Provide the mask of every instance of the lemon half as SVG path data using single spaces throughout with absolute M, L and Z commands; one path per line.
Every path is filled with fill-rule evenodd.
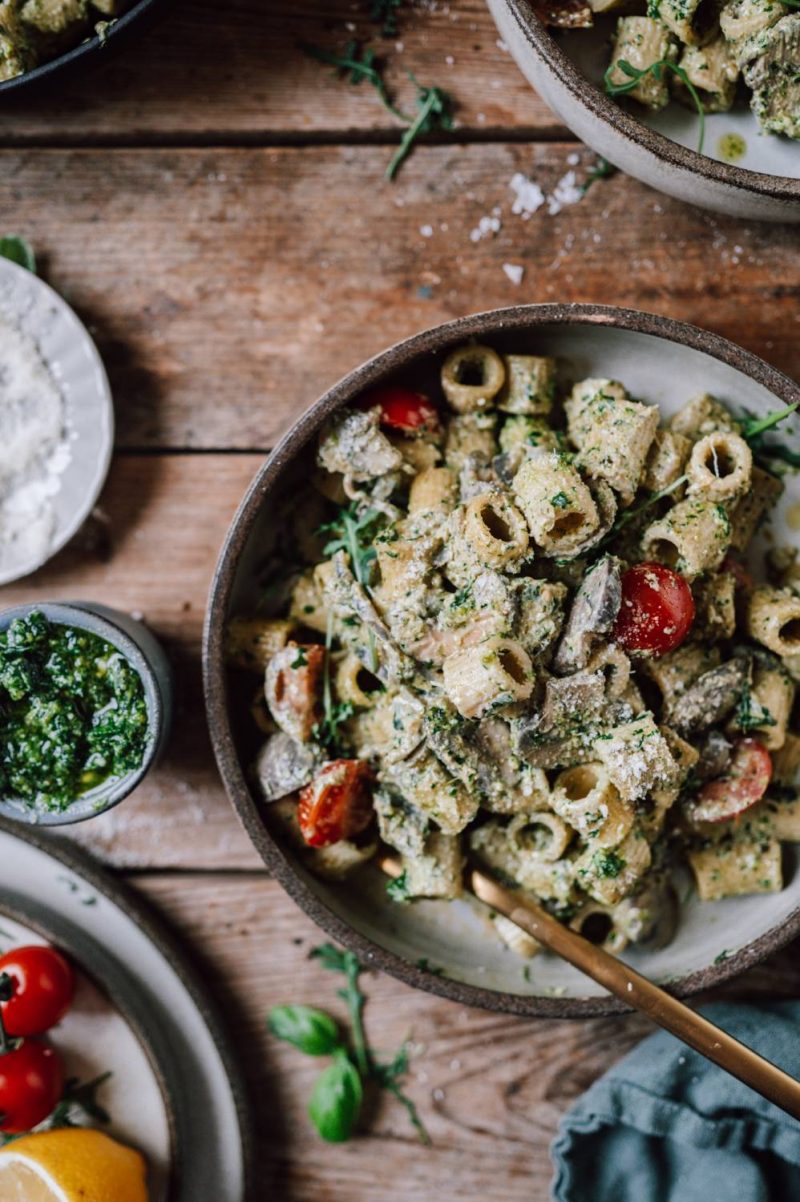
M 65 1128 L 25 1136 L 0 1149 L 0 1201 L 5 1202 L 148 1202 L 145 1161 L 140 1153 L 93 1129 Z

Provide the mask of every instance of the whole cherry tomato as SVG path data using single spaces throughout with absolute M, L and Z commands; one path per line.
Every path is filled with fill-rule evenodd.
M 671 569 L 655 563 L 644 563 L 633 566 L 622 575 L 622 600 L 612 638 L 627 650 L 649 653 L 654 656 L 661 656 L 679 646 L 687 636 L 695 616 L 694 600 L 688 584 L 683 577 Z
M 720 822 L 734 818 L 754 806 L 765 794 L 772 776 L 772 759 L 766 748 L 754 738 L 742 738 L 735 742 L 731 761 L 724 775 L 705 784 L 689 807 L 689 815 L 693 822 Z
M 9 988 L 11 995 L 7 1000 L 0 1000 L 0 1014 L 6 1033 L 10 1036 L 29 1036 L 43 1033 L 59 1022 L 70 1006 L 75 988 L 74 973 L 68 961 L 54 948 L 47 946 L 21 946 L 0 957 L 0 999 Z M 2 990 L 3 974 L 7 977 L 7 990 Z
M 36 1040 L 22 1040 L 16 1048 L 0 1056 L 0 1130 L 11 1135 L 28 1131 L 47 1118 L 61 1098 L 64 1084 L 64 1072 L 61 1058 L 55 1050 Z
M 386 387 L 371 391 L 362 398 L 361 407 L 366 409 L 379 406 L 381 411 L 381 424 L 400 433 L 409 434 L 435 433 L 439 427 L 439 414 L 432 402 L 423 394 L 401 387 Z
M 342 759 L 326 763 L 315 779 L 300 792 L 298 818 L 305 843 L 315 847 L 327 846 L 352 837 L 365 829 L 373 815 L 369 782 L 371 774 L 368 764 L 359 760 Z

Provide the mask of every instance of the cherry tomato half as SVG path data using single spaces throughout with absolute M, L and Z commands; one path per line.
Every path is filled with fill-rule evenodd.
M 55 1050 L 36 1040 L 23 1040 L 17 1048 L 0 1056 L 0 1131 L 13 1134 L 29 1131 L 49 1115 L 61 1098 L 64 1084 L 64 1072 L 61 1058 Z
M 300 792 L 298 818 L 305 843 L 315 847 L 327 846 L 352 837 L 364 830 L 371 820 L 373 814 L 369 781 L 371 775 L 369 767 L 364 761 L 341 759 L 325 764 L 315 780 Z
M 690 818 L 695 822 L 719 822 L 731 819 L 751 808 L 763 797 L 770 783 L 773 768 L 770 754 L 760 742 L 752 738 L 742 738 L 734 744 L 732 758 L 725 775 L 705 784 L 689 808 Z
M 400 387 L 387 387 L 370 391 L 362 398 L 361 408 L 370 408 L 379 405 L 381 412 L 381 424 L 390 429 L 406 434 L 435 433 L 439 427 L 439 417 L 437 409 L 425 395 Z
M 667 567 L 652 562 L 634 565 L 622 575 L 622 600 L 612 638 L 628 650 L 649 653 L 654 656 L 661 656 L 679 646 L 687 636 L 695 616 L 694 600 L 688 584 L 682 576 Z
M 11 1036 L 29 1036 L 43 1033 L 59 1022 L 68 1009 L 73 997 L 75 984 L 73 971 L 68 961 L 54 948 L 46 946 L 21 946 L 0 957 L 0 973 L 10 977 L 12 993 L 10 999 L 0 1003 L 0 1012 L 6 1032 Z

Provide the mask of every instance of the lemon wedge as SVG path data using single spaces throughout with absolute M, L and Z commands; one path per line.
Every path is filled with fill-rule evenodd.
M 148 1202 L 145 1161 L 140 1153 L 93 1129 L 65 1128 L 23 1136 L 0 1150 L 0 1199 L 4 1202 Z

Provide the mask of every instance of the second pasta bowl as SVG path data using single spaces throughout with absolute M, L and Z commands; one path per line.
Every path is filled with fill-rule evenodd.
M 771 555 L 772 582 L 762 588 L 766 542 L 752 531 L 769 507 L 776 547 L 786 541 L 797 512 L 797 488 L 774 475 L 793 453 L 771 443 L 778 412 L 800 401 L 798 387 L 759 359 L 711 334 L 659 317 L 601 306 L 526 306 L 464 318 L 409 339 L 351 373 L 308 411 L 265 463 L 234 519 L 211 591 L 204 651 L 207 704 L 215 750 L 226 787 L 257 849 L 293 897 L 321 926 L 368 961 L 412 983 L 471 1004 L 529 1014 L 591 1014 L 618 1008 L 568 966 L 525 945 L 476 902 L 457 894 L 461 856 L 468 853 L 655 977 L 685 993 L 720 981 L 777 948 L 800 927 L 792 755 L 800 743 L 787 734 L 800 608 L 790 587 L 791 557 Z M 380 837 L 403 857 L 404 877 L 392 887 L 371 862 Z M 773 774 L 774 813 L 754 807 Z M 792 414 L 779 421 L 783 440 L 797 437 Z M 657 593 L 655 608 L 639 613 L 648 591 Z

